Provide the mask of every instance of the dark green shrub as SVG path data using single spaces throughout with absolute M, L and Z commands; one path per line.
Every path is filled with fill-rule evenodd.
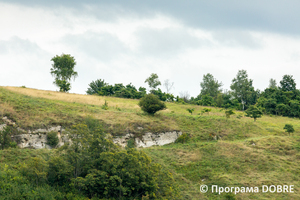
M 59 140 L 59 139 L 56 132 L 49 132 L 47 135 L 47 143 L 45 143 L 52 147 L 54 147 L 58 144 Z
M 175 142 L 176 143 L 186 143 L 190 138 L 188 134 L 184 133 L 178 137 Z
M 158 111 L 165 109 L 166 109 L 166 104 L 159 100 L 159 99 L 156 95 L 152 94 L 147 94 L 140 100 L 138 105 L 140 106 L 143 111 L 153 115 L 154 114 Z

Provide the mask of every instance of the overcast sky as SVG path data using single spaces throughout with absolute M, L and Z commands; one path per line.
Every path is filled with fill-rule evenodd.
M 219 81 L 223 83 L 223 89 L 230 89 L 231 82 L 239 70 L 247 70 L 249 76 L 253 81 L 254 88 L 263 90 L 268 86 L 270 78 L 276 79 L 278 84 L 284 74 L 293 75 L 298 84 L 300 79 L 300 1 L 294 0 L 254 0 L 250 1 L 232 0 L 223 1 L 219 0 L 180 0 L 111 0 L 107 1 L 93 0 L 88 1 L 70 0 L 66 1 L 56 0 L 51 1 L 37 0 L 0 0 L 0 86 L 20 86 L 48 90 L 59 90 L 53 83 L 54 78 L 50 75 L 51 58 L 62 53 L 71 54 L 76 60 L 77 64 L 75 68 L 79 75 L 72 84 L 71 93 L 85 94 L 90 82 L 97 79 L 104 79 L 108 84 L 122 83 L 126 85 L 131 83 L 137 87 L 147 87 L 145 80 L 152 73 L 157 73 L 162 84 L 167 78 L 174 83 L 174 89 L 170 91 L 176 95 L 186 91 L 192 96 L 197 96 L 200 91 L 200 84 L 204 74 L 210 73 Z M 166 91 L 162 85 L 161 90 Z

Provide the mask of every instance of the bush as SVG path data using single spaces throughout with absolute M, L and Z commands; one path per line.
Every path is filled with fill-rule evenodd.
M 56 132 L 51 132 L 47 134 L 47 143 L 49 146 L 54 147 L 58 144 L 59 140 L 59 139 Z
M 143 111 L 153 115 L 154 114 L 158 111 L 165 109 L 166 109 L 166 107 L 165 103 L 161 102 L 157 96 L 153 94 L 150 94 L 146 95 L 140 100 L 138 105 L 140 106 Z
M 176 143 L 186 143 L 190 138 L 188 134 L 184 133 L 178 137 L 175 142 Z

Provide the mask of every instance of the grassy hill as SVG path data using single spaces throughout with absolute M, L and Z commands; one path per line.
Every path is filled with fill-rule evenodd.
M 300 123 L 299 119 L 274 116 L 264 116 L 255 122 L 252 118 L 245 117 L 243 112 L 236 111 L 228 120 L 225 116 L 225 110 L 218 108 L 211 108 L 210 113 L 202 113 L 203 107 L 194 105 L 187 105 L 172 103 L 166 103 L 167 109 L 152 116 L 143 113 L 137 105 L 138 100 L 125 99 L 85 95 L 71 94 L 15 87 L 0 87 L 0 117 L 6 116 L 15 122 L 20 128 L 31 129 L 54 125 L 60 125 L 68 127 L 81 121 L 88 116 L 99 120 L 102 124 L 105 132 L 115 135 L 122 135 L 128 133 L 141 134 L 148 131 L 156 133 L 171 130 L 179 130 L 189 135 L 189 141 L 183 144 L 179 143 L 143 149 L 153 160 L 172 172 L 180 189 L 181 199 L 300 199 L 299 187 L 300 159 Z M 5 164 L 10 165 L 25 161 L 28 157 L 37 156 L 47 157 L 52 152 L 48 150 L 14 149 L 0 150 L 0 170 Z M 256 193 L 239 193 L 235 195 L 230 193 L 225 193 L 220 194 L 211 192 L 211 185 L 217 185 L 221 187 L 260 187 L 260 191 Z M 294 185 L 294 193 L 262 193 L 261 185 Z M 282 130 L 285 124 L 292 124 L 296 131 L 290 136 Z M 208 185 L 209 191 L 203 195 L 199 190 L 201 184 Z M 108 110 L 101 108 L 106 100 L 108 104 Z M 185 109 L 194 108 L 195 110 L 192 115 Z M 220 140 L 215 140 L 216 135 Z

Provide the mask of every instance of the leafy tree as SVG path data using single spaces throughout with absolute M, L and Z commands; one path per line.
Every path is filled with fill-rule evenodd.
M 140 106 L 143 111 L 153 115 L 154 114 L 158 111 L 161 110 L 166 109 L 166 107 L 165 103 L 161 102 L 157 96 L 153 94 L 147 94 L 140 100 L 138 105 Z
M 91 95 L 94 94 L 100 94 L 102 88 L 108 85 L 108 84 L 103 81 L 105 80 L 97 79 L 96 81 L 92 81 L 89 85 L 89 87 L 87 91 L 86 92 L 86 93 Z
M 233 93 L 234 97 L 238 99 L 242 104 L 243 108 L 242 107 L 243 111 L 245 108 L 245 104 L 249 103 L 248 102 L 250 93 L 254 91 L 252 84 L 253 81 L 250 79 L 248 79 L 248 75 L 246 70 L 239 70 L 237 76 L 232 81 L 232 83 L 230 87 L 233 91 Z
M 284 128 L 283 129 L 287 130 L 285 131 L 289 133 L 289 136 L 291 132 L 292 133 L 295 131 L 293 127 L 293 125 L 289 124 L 285 124 Z
M 70 183 L 71 177 L 72 179 L 73 166 L 65 159 L 61 156 L 53 156 L 55 157 L 51 157 L 48 163 L 49 167 L 48 168 L 47 179 L 50 184 L 50 185 L 54 185 L 63 186 L 67 183 Z
M 201 95 L 208 95 L 214 98 L 216 98 L 219 93 L 221 93 L 222 90 L 221 87 L 223 84 L 215 79 L 212 74 L 208 73 L 209 74 L 203 75 L 203 82 L 200 83 L 201 89 Z
M 280 82 L 280 88 L 281 90 L 286 92 L 287 91 L 292 91 L 296 90 L 296 85 L 295 80 L 294 80 L 292 75 L 284 75 L 282 80 Z
M 213 106 L 215 104 L 214 101 L 213 97 L 208 95 L 204 95 L 199 98 L 202 99 L 197 102 L 198 105 L 207 106 Z
M 161 83 L 158 78 L 158 75 L 154 73 L 152 73 L 145 81 L 145 83 L 148 83 L 149 87 L 154 90 L 155 88 L 156 90 L 157 86 L 161 85 Z
M 150 158 L 142 151 L 139 151 L 133 148 L 127 148 L 127 149 L 115 152 L 105 152 L 101 153 L 98 159 L 95 159 L 95 168 L 91 169 L 85 177 L 77 177 L 76 182 L 89 198 L 96 197 L 108 199 L 142 199 L 142 197 L 148 195 L 152 199 L 162 199 L 169 198 L 173 199 L 175 198 L 173 190 L 176 190 L 176 186 L 172 183 L 174 180 L 171 174 L 164 171 L 160 165 L 152 163 Z
M 68 54 L 63 54 L 60 56 L 57 55 L 50 60 L 54 62 L 52 65 L 51 72 L 50 72 L 52 76 L 54 76 L 55 79 L 54 84 L 58 86 L 59 87 L 61 92 L 66 92 L 70 90 L 70 84 L 69 82 L 73 76 L 74 80 L 78 75 L 78 73 L 74 71 L 74 68 L 76 64 L 74 57 Z
M 269 81 L 269 88 L 275 89 L 276 87 L 277 89 L 277 85 L 276 80 L 271 78 Z
M 249 117 L 254 118 L 254 121 L 256 121 L 256 119 L 261 117 L 263 114 L 263 113 L 258 107 L 254 105 L 250 105 L 249 108 L 244 112 L 246 112 L 246 116 Z

